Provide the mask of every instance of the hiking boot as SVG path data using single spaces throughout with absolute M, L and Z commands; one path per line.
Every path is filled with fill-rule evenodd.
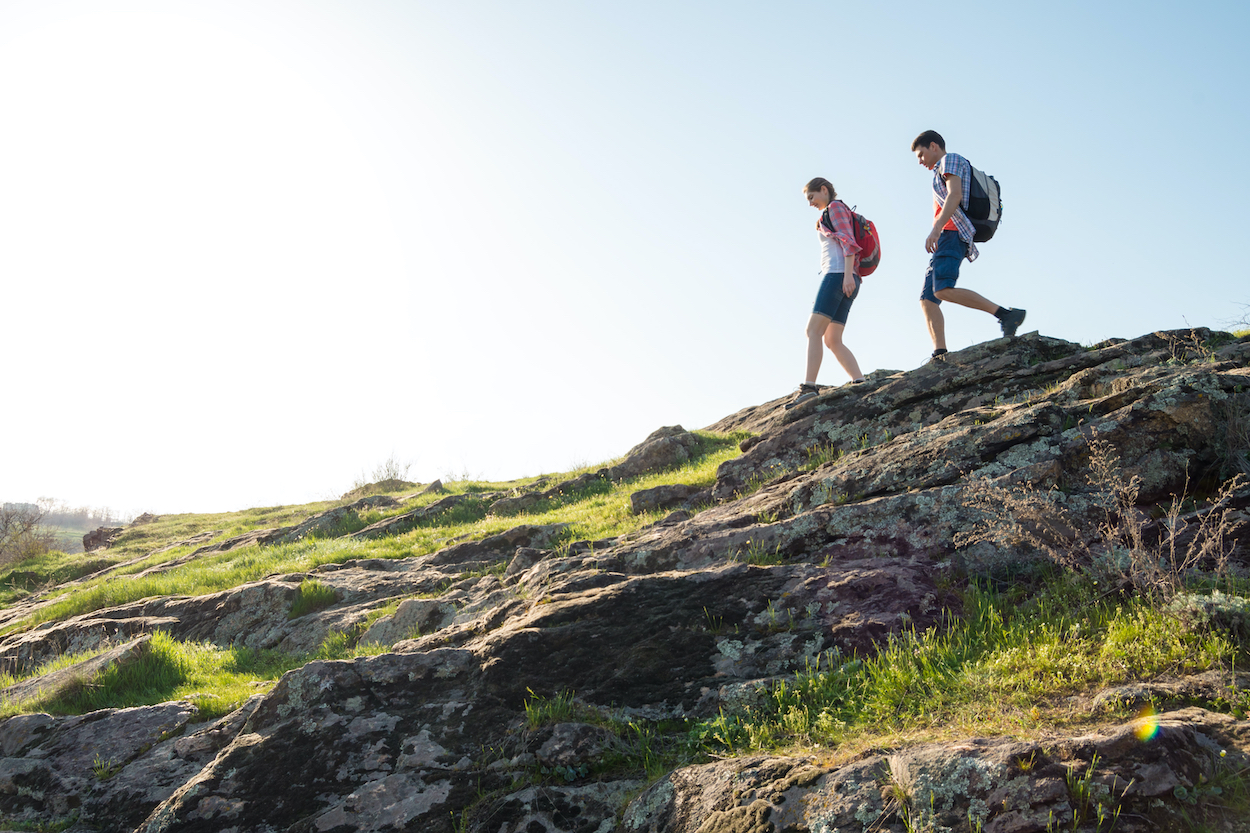
M 816 385 L 806 383 L 802 383 L 792 400 L 785 405 L 786 410 L 792 408 L 817 396 L 819 389 Z
M 946 349 L 938 349 L 933 351 L 929 360 L 928 359 L 928 364 L 945 363 L 948 352 Z
M 1018 329 L 1025 319 L 1026 315 L 1026 310 L 1022 309 L 1010 308 L 1003 316 L 1000 320 L 1000 325 L 1004 336 L 1010 338 L 1015 336 Z

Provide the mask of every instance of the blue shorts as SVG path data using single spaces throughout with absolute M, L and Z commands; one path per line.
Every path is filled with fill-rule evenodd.
M 931 258 L 925 277 L 924 287 L 920 299 L 940 305 L 941 301 L 935 295 L 935 291 L 954 288 L 958 279 L 960 266 L 968 251 L 967 244 L 962 241 L 956 231 L 944 230 L 939 237 L 937 247 Z
M 850 297 L 846 296 L 843 289 L 844 272 L 829 272 L 824 277 L 813 308 L 813 314 L 820 314 L 829 318 L 834 322 L 845 325 L 853 302 L 857 296 L 862 283 L 861 278 L 855 277 L 855 291 Z

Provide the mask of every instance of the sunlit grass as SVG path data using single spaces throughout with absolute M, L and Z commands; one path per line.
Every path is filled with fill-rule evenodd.
M 1043 724 L 1051 728 L 1089 715 L 1073 715 L 1067 698 L 1084 692 L 1166 674 L 1192 673 L 1231 664 L 1240 652 L 1239 646 L 1220 634 L 1181 627 L 1175 617 L 1143 602 L 1073 604 L 1060 593 L 1041 595 L 1036 602 L 1020 606 L 1013 600 L 973 588 L 966 592 L 964 616 L 943 627 L 892 636 L 872 657 L 858 658 L 825 654 L 816 665 L 773 688 L 764 709 L 723 715 L 699 725 L 693 734 L 698 746 L 721 753 L 771 749 L 874 745 L 889 736 L 935 736 L 971 730 L 984 734 L 1024 733 Z
M 119 563 L 122 559 L 111 554 L 69 554 L 53 550 L 25 560 L 0 572 L 0 609 L 46 587 L 74 580 Z
M 431 554 L 457 541 L 478 540 L 524 524 L 569 524 L 564 540 L 599 540 L 633 532 L 659 519 L 664 513 L 631 514 L 629 496 L 635 491 L 673 482 L 707 487 L 714 483 L 718 465 L 739 455 L 738 444 L 743 435 L 721 436 L 702 433 L 704 453 L 689 464 L 669 471 L 588 489 L 589 494 L 574 494 L 549 501 L 543 511 L 500 517 L 486 515 L 487 500 L 471 500 L 400 535 L 369 540 L 316 538 L 271 546 L 252 546 L 204 555 L 163 572 L 137 577 L 138 573 L 195 551 L 189 546 L 174 548 L 89 582 L 0 632 L 7 634 L 92 611 L 158 596 L 196 596 L 220 591 L 276 574 L 308 572 L 319 566 L 366 558 L 404 558 Z M 206 530 L 224 530 L 214 541 L 253 530 L 300 523 L 310 516 L 342 504 L 322 503 L 296 507 L 275 507 L 214 515 L 176 516 L 131 528 L 119 556 L 134 550 L 139 539 L 158 549 Z M 446 485 L 447 493 L 473 495 L 519 488 L 540 478 L 529 478 L 509 483 L 454 481 Z M 402 506 L 377 513 L 377 517 L 393 517 L 433 503 L 446 494 L 430 494 L 417 497 Z M 552 485 L 573 475 L 545 475 Z
M 21 702 L 0 702 L 0 719 L 20 713 L 43 711 L 58 714 L 80 714 L 103 708 L 122 708 L 180 700 L 191 702 L 198 707 L 201 719 L 210 719 L 227 714 L 242 705 L 250 696 L 268 691 L 285 672 L 304 666 L 311 659 L 333 660 L 375 655 L 388 649 L 378 645 L 355 645 L 355 634 L 332 633 L 314 655 L 288 654 L 274 650 L 254 650 L 243 647 L 222 648 L 207 642 L 182 642 L 161 631 L 152 635 L 145 652 L 125 664 L 115 665 L 90 678 L 76 680 L 56 691 L 50 691 Z M 30 679 L 70 667 L 106 651 L 107 647 L 94 651 L 63 655 L 20 678 Z M 0 674 L 0 688 L 14 684 L 18 679 Z
M 315 579 L 305 579 L 298 589 L 296 597 L 292 604 L 288 617 L 294 619 L 331 606 L 338 601 L 338 593 L 332 588 Z

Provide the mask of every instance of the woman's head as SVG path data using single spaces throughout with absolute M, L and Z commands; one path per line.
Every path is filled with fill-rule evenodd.
M 818 177 L 813 179 L 805 185 L 804 190 L 810 205 L 822 210 L 828 206 L 838 196 L 834 187 L 826 178 Z

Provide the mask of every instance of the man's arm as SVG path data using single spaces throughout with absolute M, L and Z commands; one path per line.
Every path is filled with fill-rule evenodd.
M 943 228 L 951 219 L 956 211 L 960 206 L 962 194 L 962 180 L 955 174 L 945 174 L 944 178 L 948 193 L 931 231 L 925 242 L 926 251 L 930 253 L 935 251 Z

